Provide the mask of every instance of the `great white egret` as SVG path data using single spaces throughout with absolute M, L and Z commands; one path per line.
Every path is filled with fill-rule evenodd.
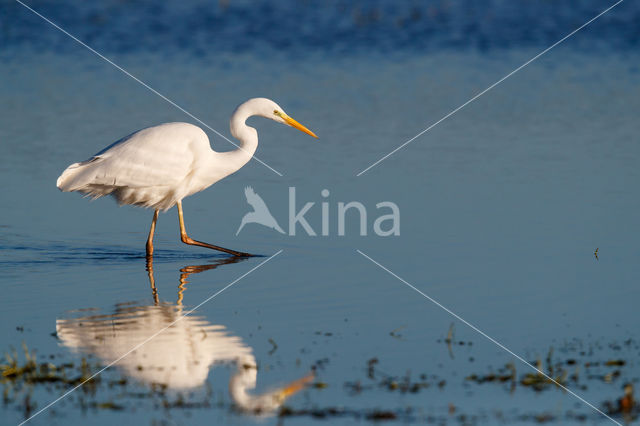
M 258 394 L 251 392 L 257 385 L 257 364 L 251 347 L 245 344 L 241 338 L 230 333 L 223 325 L 210 323 L 203 317 L 191 311 L 180 320 L 175 321 L 184 314 L 181 305 L 161 302 L 157 305 L 141 306 L 133 304 L 118 304 L 113 314 L 95 314 L 71 319 L 57 319 L 56 332 L 61 344 L 75 352 L 96 356 L 108 365 L 114 364 L 124 375 L 144 384 L 160 384 L 175 392 L 201 388 L 205 383 L 211 368 L 223 364 L 236 366 L 229 380 L 229 393 L 235 405 L 242 410 L 254 413 L 268 414 L 276 410 L 290 397 L 306 387 L 314 378 L 312 372 L 301 378 Z
M 252 157 L 258 145 L 258 135 L 256 129 L 246 125 L 245 121 L 252 116 L 260 116 L 288 125 L 317 138 L 313 132 L 287 115 L 281 107 L 271 100 L 264 98 L 253 98 L 238 106 L 230 119 L 230 133 L 240 141 L 239 149 L 227 152 L 216 152 L 211 149 L 208 137 L 202 129 L 189 123 L 167 123 L 143 129 L 123 138 L 82 162 L 72 164 L 57 178 L 57 187 L 64 192 L 77 191 L 95 199 L 110 194 L 121 204 L 128 204 L 155 209 L 146 245 L 147 256 L 153 255 L 153 238 L 159 211 L 165 211 L 177 204 L 181 239 L 183 243 L 205 247 L 238 256 L 250 256 L 250 254 L 232 250 L 191 239 L 187 234 L 184 223 L 182 204 L 182 199 L 205 189 L 244 166 Z
M 224 325 L 211 323 L 197 312 L 183 308 L 182 299 L 189 275 L 212 269 L 242 259 L 237 257 L 230 257 L 208 265 L 187 266 L 181 269 L 177 303 L 160 302 L 155 284 L 152 261 L 146 264 L 155 303 L 151 305 L 141 305 L 134 303 L 118 303 L 112 314 L 101 314 L 97 312 L 73 318 L 56 319 L 56 332 L 61 344 L 75 352 L 96 356 L 108 365 L 114 364 L 123 374 L 144 384 L 162 384 L 170 390 L 181 391 L 196 389 L 202 387 L 206 381 L 211 368 L 221 364 L 229 364 L 236 367 L 229 380 L 229 393 L 236 407 L 244 411 L 259 414 L 269 414 L 275 411 L 290 397 L 306 387 L 315 378 L 312 372 L 296 380 L 260 393 L 250 392 L 256 388 L 258 368 L 253 351 L 240 337 L 229 332 Z

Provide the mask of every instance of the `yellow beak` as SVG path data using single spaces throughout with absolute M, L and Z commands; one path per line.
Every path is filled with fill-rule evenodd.
M 313 373 L 309 373 L 308 375 L 289 384 L 283 389 L 282 388 L 281 394 L 285 399 L 305 388 L 308 384 L 314 380 L 315 376 Z
M 297 129 L 314 137 L 314 138 L 318 138 L 313 132 L 292 118 L 288 116 L 283 114 L 281 116 L 287 124 Z

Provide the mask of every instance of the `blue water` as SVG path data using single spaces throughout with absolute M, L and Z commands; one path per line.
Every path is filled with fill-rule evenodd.
M 153 212 L 57 191 L 54 180 L 69 163 L 83 160 L 133 130 L 168 121 L 195 121 L 14 2 L 1 4 L 0 121 L 0 244 L 2 353 L 25 343 L 43 361 L 79 363 L 87 354 L 53 336 L 58 320 L 96 315 L 110 319 L 123 306 L 150 307 L 160 303 L 192 309 L 229 284 L 235 283 L 192 313 L 240 340 L 254 354 L 258 366 L 257 393 L 303 378 L 315 365 L 318 383 L 285 402 L 297 415 L 280 418 L 238 413 L 227 390 L 234 365 L 213 365 L 205 386 L 181 397 L 206 404 L 189 408 L 163 408 L 163 396 L 134 397 L 149 390 L 149 384 L 131 379 L 126 390 L 106 385 L 125 376 L 122 369 L 109 368 L 96 392 L 79 389 L 32 420 L 29 424 L 274 423 L 312 424 L 323 421 L 303 410 L 343 409 L 328 420 L 342 424 L 363 423 L 374 410 L 391 410 L 399 421 L 416 422 L 469 423 L 535 423 L 538 415 L 549 415 L 556 424 L 609 423 L 606 418 L 567 393 L 549 386 L 540 393 L 518 383 L 513 393 L 506 384 L 475 384 L 464 377 L 492 373 L 513 361 L 519 378 L 533 370 L 355 251 L 359 250 L 531 363 L 546 358 L 552 346 L 554 363 L 575 358 L 580 379 L 566 385 L 597 407 L 621 397 L 624 382 L 638 382 L 638 236 L 640 232 L 638 117 L 640 98 L 637 45 L 637 3 L 626 2 L 364 174 L 358 173 L 607 7 L 598 1 L 537 3 L 519 2 L 371 3 L 168 3 L 117 2 L 96 4 L 36 3 L 33 7 L 229 138 L 228 119 L 235 106 L 249 97 L 267 96 L 319 135 L 319 140 L 259 118 L 249 120 L 260 134 L 259 158 L 284 175 L 277 175 L 254 160 L 233 176 L 184 201 L 187 228 L 193 238 L 265 256 L 225 264 L 223 255 L 179 243 L 176 211 L 159 215 L 153 271 L 158 300 L 151 289 L 143 248 Z M 290 187 L 296 187 L 297 208 L 314 201 L 306 219 L 320 235 L 323 202 L 328 205 L 329 235 L 308 236 L 299 225 L 294 237 L 252 224 L 235 235 L 243 215 L 250 210 L 243 193 L 250 184 L 287 231 Z M 29 391 L 38 411 L 65 392 L 56 386 L 35 386 L 4 406 L 0 422 L 15 425 L 26 418 L 21 402 Z M 373 233 L 377 202 L 392 201 L 400 208 L 400 236 L 380 237 Z M 337 236 L 338 202 L 360 201 L 368 210 L 367 236 L 360 236 L 356 214 L 347 216 L 345 236 Z M 424 373 L 429 386 L 413 394 L 379 384 L 385 375 L 415 381 Z M 83 408 L 83 403 L 115 401 L 123 410 Z M 230 150 L 234 146 L 207 130 L 215 150 Z M 188 276 L 179 288 L 185 267 L 221 264 Z M 367 362 L 377 357 L 375 379 L 368 378 Z M 453 322 L 455 344 L 449 349 L 444 341 Z M 605 361 L 624 358 L 623 367 L 607 367 Z M 244 277 L 236 280 L 281 250 L 280 254 Z M 94 353 L 89 362 L 102 366 L 106 362 Z
M 276 52 L 305 56 L 311 53 L 326 53 L 332 56 L 379 52 L 388 53 L 402 51 L 413 53 L 446 49 L 479 50 L 483 51 L 517 47 L 547 47 L 615 3 L 591 0 L 547 2 L 484 0 L 480 1 L 442 0 L 430 2 L 396 2 L 392 0 L 359 1 L 349 2 L 341 0 L 296 2 L 287 0 L 282 2 L 235 0 L 174 2 L 130 1 L 112 1 L 95 4 L 77 4 L 65 2 L 43 1 L 31 5 L 39 12 L 100 51 L 117 52 L 155 51 L 161 54 L 174 54 L 179 50 L 210 61 L 212 54 L 241 51 L 266 58 Z M 571 43 L 590 52 L 595 48 L 632 50 L 637 48 L 639 40 L 637 21 L 640 10 L 636 3 L 627 1 L 607 14 Z M 40 18 L 27 12 L 18 3 L 4 2 L 0 10 L 5 18 L 0 40 L 4 43 L 68 52 L 76 50 L 64 34 L 48 31 Z

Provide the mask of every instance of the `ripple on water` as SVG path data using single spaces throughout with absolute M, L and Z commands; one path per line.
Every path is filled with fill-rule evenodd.
M 0 268 L 7 268 L 7 270 L 26 269 L 33 269 L 45 265 L 54 265 L 60 267 L 97 263 L 108 265 L 131 264 L 147 258 L 145 252 L 138 247 L 127 247 L 111 245 L 93 246 L 83 246 L 82 243 L 40 242 L 36 245 L 15 244 L 7 243 L 0 245 L 0 251 L 3 255 L 0 261 Z M 228 258 L 228 255 L 205 252 L 201 253 L 184 250 L 163 249 L 155 251 L 153 261 L 159 263 L 167 263 L 177 261 L 192 261 L 201 263 L 209 260 L 213 261 Z

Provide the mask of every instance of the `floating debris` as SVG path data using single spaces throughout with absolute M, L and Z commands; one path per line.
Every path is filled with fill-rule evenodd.
M 366 415 L 366 419 L 371 420 L 394 420 L 398 417 L 397 416 L 394 412 L 390 411 L 382 411 L 376 410 Z
M 389 334 L 390 336 L 399 340 L 402 340 L 403 338 L 402 334 L 401 334 L 398 332 L 402 330 L 407 327 L 406 326 L 402 326 L 392 330 Z
M 157 383 L 142 388 L 135 380 L 121 376 L 118 370 L 108 369 L 99 376 L 91 377 L 103 367 L 89 356 L 78 362 L 57 362 L 57 356 L 40 357 L 45 360 L 39 363 L 35 352 L 23 345 L 23 356 L 12 348 L 6 355 L 6 360 L 0 364 L 0 381 L 4 386 L 3 395 L 5 406 L 12 406 L 27 418 L 41 405 L 34 398 L 33 388 L 39 386 L 59 395 L 80 384 L 84 383 L 77 396 L 71 400 L 80 410 L 117 411 L 138 410 L 143 400 L 154 409 L 175 410 L 225 409 L 237 412 L 231 401 L 227 402 L 207 384 L 209 391 L 204 397 L 195 399 L 193 394 L 172 394 L 165 385 Z M 532 363 L 535 367 L 534 371 L 523 370 L 519 375 L 514 362 L 509 362 L 497 369 L 489 368 L 489 372 L 469 374 L 458 382 L 470 393 L 475 385 L 491 386 L 492 382 L 508 392 L 552 391 L 560 385 L 575 389 L 586 389 L 587 382 L 595 380 L 605 384 L 618 383 L 633 364 L 623 357 L 598 359 L 595 354 L 600 350 L 609 350 L 615 346 L 636 352 L 639 348 L 635 342 L 628 340 L 623 345 L 607 344 L 592 344 L 585 349 L 583 344 L 570 343 L 557 349 L 552 346 L 545 355 Z M 495 411 L 478 414 L 465 412 L 464 399 L 456 399 L 442 405 L 440 413 L 430 412 L 426 415 L 420 407 L 408 405 L 401 409 L 381 406 L 353 408 L 346 398 L 344 405 L 337 407 L 307 407 L 300 409 L 284 407 L 277 413 L 281 417 L 307 417 L 315 419 L 349 418 L 361 421 L 396 421 L 444 424 L 453 422 L 462 424 L 487 423 L 542 423 L 587 422 L 597 418 L 597 413 L 551 411 L 547 409 L 537 412 L 524 413 Z M 370 357 L 359 370 L 362 376 L 342 383 L 345 395 L 356 396 L 365 393 L 380 392 L 411 395 L 423 392 L 441 391 L 448 387 L 457 386 L 455 373 L 444 377 L 432 373 L 407 371 L 395 372 L 378 357 Z M 638 418 L 640 410 L 634 396 L 633 382 L 639 379 L 626 377 L 623 395 L 602 403 L 603 411 L 612 416 L 619 416 L 628 422 Z M 313 403 L 313 392 L 320 392 L 332 385 L 334 392 L 341 387 L 331 382 L 314 380 L 308 388 L 308 405 Z M 321 358 L 314 363 L 314 371 L 326 369 L 330 362 L 330 358 Z M 455 330 L 452 324 L 444 342 L 456 346 Z M 268 339 L 274 350 L 278 347 L 274 339 Z M 302 362 L 299 358 L 291 363 L 299 368 Z M 565 354 L 566 358 L 559 358 L 558 354 Z M 465 363 L 464 358 L 454 364 Z M 139 369 L 148 368 L 140 364 Z
M 350 409 L 342 407 L 334 407 L 294 410 L 288 407 L 284 407 L 280 410 L 279 417 L 309 417 L 317 419 L 342 418 L 347 417 L 358 419 L 377 421 L 396 420 L 400 420 L 410 421 L 414 420 L 410 410 L 383 410 L 379 409 L 367 410 L 362 410 Z
M 633 383 L 626 383 L 623 387 L 624 395 L 614 403 L 607 401 L 604 405 L 608 414 L 613 415 L 622 415 L 633 420 L 635 420 L 640 414 L 640 408 L 635 400 Z
M 445 340 L 449 353 L 451 359 L 454 359 L 454 356 L 453 352 L 452 347 L 454 340 L 454 333 L 455 327 L 454 323 L 451 323 Z
M 631 383 L 627 383 L 624 387 L 624 395 L 618 402 L 618 407 L 621 412 L 625 413 L 629 413 L 633 410 L 635 406 L 634 391 L 633 385 Z
M 368 377 L 371 379 L 375 379 L 375 365 L 379 362 L 377 358 L 371 358 L 367 363 L 367 367 Z
M 90 405 L 94 408 L 109 410 L 113 410 L 120 411 L 125 409 L 125 406 L 118 404 L 115 403 L 111 401 L 107 401 L 109 402 L 95 403 L 95 402 Z
M 453 341 L 454 337 L 454 333 L 455 327 L 454 323 L 451 323 L 445 341 L 447 344 L 451 344 Z
M 274 352 L 275 353 L 278 347 L 278 346 L 275 341 L 271 338 L 269 338 L 268 341 L 272 346 L 272 348 L 268 353 L 268 355 L 272 356 Z

